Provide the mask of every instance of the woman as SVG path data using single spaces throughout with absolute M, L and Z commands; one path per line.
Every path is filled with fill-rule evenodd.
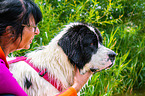
M 12 73 L 10 73 L 9 69 L 9 65 L 7 64 L 6 57 L 8 54 L 16 50 L 21 49 L 29 49 L 33 39 L 35 35 L 37 35 L 40 33 L 38 28 L 37 25 L 41 20 L 42 18 L 42 14 L 40 10 L 36 5 L 35 3 L 30 0 L 0 0 L 0 94 L 6 95 L 7 94 L 12 94 L 18 96 L 27 96 L 27 95 L 19 85 L 16 80 L 16 79 L 13 78 Z M 90 72 L 85 73 L 87 74 L 82 75 L 80 74 L 78 69 L 77 68 L 76 73 L 74 80 L 74 84 L 69 88 L 63 92 L 57 95 L 58 96 L 77 96 L 77 93 L 87 81 L 89 77 L 92 73 Z

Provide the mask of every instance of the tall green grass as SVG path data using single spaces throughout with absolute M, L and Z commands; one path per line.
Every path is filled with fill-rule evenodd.
M 84 22 L 89 23 L 97 27 L 100 31 L 104 39 L 103 44 L 107 47 L 115 51 L 119 55 L 117 55 L 115 63 L 113 67 L 107 70 L 104 70 L 93 75 L 87 86 L 81 91 L 81 96 L 110 96 L 120 94 L 127 92 L 132 92 L 145 86 L 145 59 L 144 61 L 145 56 L 145 29 L 144 25 L 145 19 L 145 1 L 141 0 L 34 0 L 40 8 L 43 14 L 43 20 L 39 24 L 39 28 L 41 32 L 38 36 L 36 36 L 29 50 L 24 50 L 13 52 L 11 55 L 17 56 L 24 55 L 28 52 L 35 50 L 36 47 L 40 47 L 48 44 L 52 38 L 58 34 L 64 26 L 62 26 L 68 24 L 71 22 Z

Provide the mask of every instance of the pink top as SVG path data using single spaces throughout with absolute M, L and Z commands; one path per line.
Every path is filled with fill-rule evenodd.
M 9 68 L 9 66 L 6 60 L 5 54 L 4 53 L 2 49 L 1 48 L 0 46 L 0 94 L 12 94 L 18 96 L 28 96 L 20 86 L 16 80 L 13 76 L 11 72 L 10 72 L 8 68 Z
M 0 60 L 0 94 L 12 94 L 18 96 L 28 96 L 23 90 L 17 82 L 16 80 L 12 75 L 12 74 L 6 66 L 4 61 L 1 59 Z
M 12 94 L 18 96 L 28 96 L 20 86 L 16 80 L 13 76 L 14 75 L 10 72 L 8 68 L 9 68 L 9 66 L 6 60 L 5 55 L 2 49 L 1 48 L 0 46 L 0 95 L 3 94 Z M 66 90 L 55 96 L 77 96 L 77 94 L 76 90 L 72 87 L 71 87 Z

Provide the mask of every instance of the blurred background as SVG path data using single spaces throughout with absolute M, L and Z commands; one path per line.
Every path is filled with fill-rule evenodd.
M 115 63 L 113 67 L 107 70 L 104 70 L 93 75 L 87 86 L 81 91 L 81 96 L 145 96 L 145 49 L 145 1 L 143 0 L 33 0 L 37 4 L 41 10 L 43 15 L 43 19 L 38 26 L 41 32 L 33 41 L 29 50 L 19 50 L 12 53 L 8 56 L 21 56 L 36 49 L 37 47 L 41 47 L 47 45 L 50 41 L 55 36 L 65 27 L 63 26 L 72 22 L 83 22 L 91 24 L 99 29 L 103 37 L 103 45 L 115 51 L 119 55 L 117 55 Z

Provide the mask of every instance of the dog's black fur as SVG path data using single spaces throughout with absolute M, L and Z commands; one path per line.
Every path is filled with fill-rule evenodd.
M 90 60 L 93 53 L 94 55 L 97 51 L 98 47 L 98 42 L 102 43 L 102 38 L 100 34 L 99 30 L 98 30 L 95 28 L 94 28 L 96 33 L 92 32 L 92 30 L 91 30 L 85 25 L 76 25 L 75 27 L 75 25 L 69 29 L 66 34 L 62 35 L 64 36 L 59 40 L 58 45 L 61 46 L 61 47 L 66 55 L 68 56 L 68 58 L 73 65 L 76 65 L 77 68 L 82 69 L 86 63 L 88 63 Z M 100 38 L 97 38 L 98 37 Z

